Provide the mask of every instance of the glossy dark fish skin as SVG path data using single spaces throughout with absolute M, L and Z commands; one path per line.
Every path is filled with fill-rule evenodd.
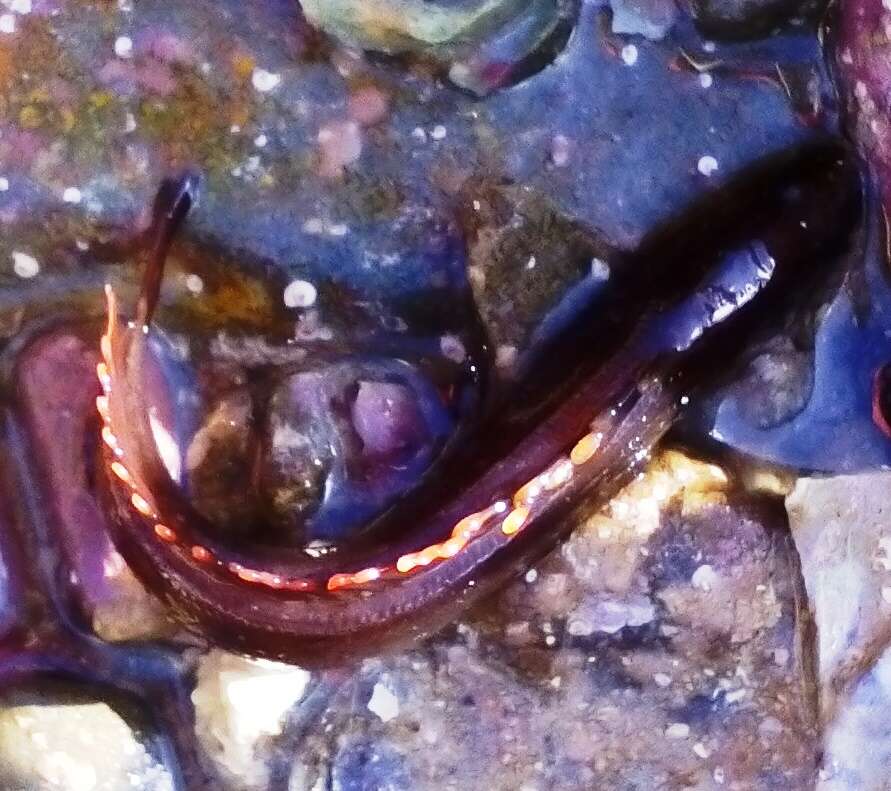
M 633 473 L 676 418 L 684 394 L 725 367 L 759 323 L 772 319 L 797 290 L 806 289 L 822 275 L 813 262 L 844 241 L 858 210 L 860 190 L 856 164 L 847 152 L 829 143 L 766 166 L 644 243 L 634 274 L 611 285 L 623 309 L 599 315 L 592 310 L 561 339 L 568 375 L 560 400 L 530 421 L 509 424 L 516 434 L 504 442 L 504 423 L 493 420 L 439 469 L 437 482 L 424 484 L 382 518 L 380 532 L 390 540 L 359 542 L 328 559 L 283 552 L 280 556 L 240 554 L 205 542 L 163 496 L 150 504 L 144 517 L 134 511 L 132 491 L 107 472 L 115 454 L 105 449 L 105 495 L 117 545 L 136 571 L 185 620 L 220 644 L 259 655 L 324 665 L 352 659 L 370 649 L 433 632 L 451 613 L 489 591 L 555 544 L 572 522 L 565 518 L 583 496 L 607 498 Z M 461 533 L 462 520 L 487 514 L 471 533 Z

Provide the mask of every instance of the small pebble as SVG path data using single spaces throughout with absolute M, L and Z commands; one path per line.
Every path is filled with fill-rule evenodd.
M 638 59 L 638 48 L 633 44 L 627 44 L 622 48 L 621 55 L 623 61 L 627 66 L 631 66 L 635 65 Z
M 31 13 L 32 9 L 32 4 L 31 0 L 13 0 L 9 7 L 13 12 L 24 15 Z
M 533 569 L 528 570 L 525 576 L 525 581 L 529 584 L 533 584 L 538 578 L 538 574 L 537 570 L 533 568 Z
M 17 276 L 26 279 L 34 278 L 40 271 L 40 266 L 38 261 L 34 257 L 23 252 L 16 251 L 12 252 L 13 270 Z
M 127 36 L 120 36 L 115 40 L 114 47 L 115 54 L 121 59 L 131 58 L 133 51 L 133 40 Z
M 445 126 L 441 125 L 436 125 L 431 132 L 431 137 L 435 140 L 439 141 L 444 139 L 447 135 L 447 130 Z
M 656 685 L 662 688 L 666 688 L 670 686 L 672 682 L 672 680 L 670 676 L 664 673 L 656 673 L 653 677 L 654 681 Z
M 9 183 L 8 179 L 4 177 L 0 177 L 0 192 L 6 192 L 9 188 Z
M 0 33 L 10 34 L 15 33 L 16 25 L 15 17 L 11 14 L 2 14 L 0 17 Z
M 82 192 L 76 187 L 69 187 L 64 190 L 62 198 L 65 203 L 76 204 L 80 203 L 82 199 Z
M 288 284 L 283 293 L 284 304 L 290 308 L 306 308 L 315 304 L 317 297 L 317 290 L 315 286 L 308 281 L 302 280 L 295 280 Z
M 719 167 L 717 160 L 712 155 L 704 155 L 699 160 L 697 166 L 698 171 L 703 175 L 707 177 L 711 176 Z
M 254 140 L 254 145 L 258 147 L 258 148 L 262 148 L 266 146 L 268 142 L 268 137 L 264 134 L 259 134 Z
M 252 84 L 255 89 L 262 93 L 270 92 L 279 86 L 281 82 L 281 75 L 273 73 L 261 68 L 254 68 L 252 75 Z
M 706 89 L 711 87 L 714 81 L 712 75 L 706 72 L 704 72 L 699 75 L 699 80 L 701 87 Z

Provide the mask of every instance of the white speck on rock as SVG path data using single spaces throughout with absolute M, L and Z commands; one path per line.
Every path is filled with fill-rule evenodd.
M 704 155 L 698 160 L 697 167 L 698 171 L 704 176 L 709 177 L 716 171 L 718 170 L 719 166 L 718 162 L 714 156 L 708 155 Z
M 655 684 L 661 688 L 666 688 L 670 686 L 672 682 L 672 680 L 670 676 L 664 673 L 655 673 L 653 677 Z
M 447 135 L 447 130 L 445 126 L 440 124 L 435 126 L 431 131 L 431 136 L 433 140 L 439 141 L 444 139 Z
M 284 290 L 283 295 L 284 304 L 290 308 L 306 308 L 315 304 L 317 297 L 317 289 L 311 282 L 304 280 L 294 280 L 288 284 Z
M 127 36 L 119 36 L 114 43 L 114 51 L 117 57 L 124 59 L 132 57 L 133 51 L 133 40 Z
M 676 740 L 685 739 L 690 735 L 690 726 L 685 723 L 677 722 L 668 726 L 665 731 L 665 735 L 667 738 Z
M 699 75 L 699 81 L 702 88 L 706 89 L 710 88 L 713 84 L 714 80 L 711 74 L 704 72 Z
M 710 756 L 710 752 L 702 742 L 698 742 L 693 745 L 693 751 L 699 758 L 705 759 Z
M 377 716 L 382 722 L 386 723 L 398 716 L 399 712 L 399 701 L 395 694 L 382 682 L 377 682 L 374 687 L 372 694 L 367 705 L 368 710 Z
M 15 13 L 25 15 L 31 13 L 32 9 L 32 0 L 12 0 L 12 1 L 9 7 Z
M 633 44 L 626 44 L 621 51 L 621 57 L 626 66 L 634 66 L 638 59 L 638 48 Z
M 2 14 L 0 17 L 0 33 L 11 34 L 16 32 L 16 22 L 15 17 L 11 14 Z
M 186 289 L 191 293 L 196 295 L 202 293 L 204 288 L 204 284 L 201 277 L 193 273 L 186 276 L 185 281 Z
M 266 146 L 268 142 L 268 137 L 264 134 L 259 134 L 254 140 L 254 145 L 259 148 L 262 148 Z
M 714 588 L 720 578 L 711 565 L 707 564 L 703 564 L 696 569 L 691 577 L 691 585 L 697 589 L 705 592 L 709 592 Z
M 252 86 L 259 92 L 264 93 L 271 92 L 280 85 L 282 79 L 280 75 L 261 68 L 254 68 L 252 75 Z
M 591 259 L 591 275 L 594 280 L 598 282 L 604 282 L 610 279 L 611 269 L 607 262 L 599 258 L 596 257 Z
M 26 253 L 18 251 L 12 252 L 13 269 L 14 273 L 21 278 L 28 279 L 35 277 L 40 272 L 40 265 L 36 258 Z
M 81 190 L 76 187 L 69 187 L 64 190 L 62 198 L 65 203 L 76 204 L 80 203 L 82 199 L 82 195 Z
M 9 183 L 8 179 L 4 177 L 0 177 L 0 192 L 6 192 L 9 188 Z
M 528 570 L 525 576 L 525 581 L 529 584 L 533 584 L 538 578 L 538 574 L 537 570 L 533 568 Z

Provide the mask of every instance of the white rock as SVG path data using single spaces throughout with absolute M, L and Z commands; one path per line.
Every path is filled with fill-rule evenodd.
M 370 699 L 366 707 L 383 722 L 388 722 L 398 716 L 399 712 L 399 701 L 395 694 L 382 682 L 375 683 L 375 685 Z
M 626 66 L 632 66 L 636 64 L 639 55 L 637 47 L 633 44 L 626 44 L 621 51 L 621 57 Z
M 0 788 L 44 791 L 173 791 L 173 781 L 168 771 L 154 760 L 121 717 L 104 703 L 55 704 L 49 701 L 45 704 L 19 702 L 13 699 L 0 702 Z
M 284 290 L 283 295 L 283 300 L 286 307 L 293 308 L 307 308 L 315 304 L 317 297 L 317 289 L 311 282 L 297 279 L 289 283 Z
M 666 728 L 665 732 L 665 736 L 670 739 L 686 739 L 690 733 L 690 729 L 689 724 L 678 722 L 677 723 L 673 723 Z
M 19 251 L 12 252 L 13 270 L 16 275 L 24 279 L 29 279 L 35 277 L 40 272 L 40 265 L 36 258 L 26 253 Z
M 213 649 L 199 661 L 196 687 L 192 695 L 196 713 L 196 734 L 211 757 L 237 780 L 240 789 L 265 789 L 268 779 L 267 761 L 260 748 L 264 739 L 281 733 L 284 716 L 303 696 L 310 678 L 309 672 L 299 667 L 262 660 L 253 660 Z
M 115 54 L 121 59 L 131 58 L 133 51 L 133 41 L 127 36 L 120 36 L 115 40 L 114 47 Z
M 704 155 L 698 160 L 697 167 L 698 171 L 704 176 L 709 177 L 716 171 L 718 170 L 719 166 L 717 159 L 713 156 L 709 155 Z
M 82 198 L 82 194 L 80 189 L 76 187 L 69 187 L 64 190 L 62 198 L 65 203 L 77 204 L 81 202 Z
M 279 86 L 282 80 L 281 75 L 273 73 L 261 68 L 254 68 L 252 75 L 252 84 L 255 89 L 262 93 L 270 92 Z
M 800 479 L 785 501 L 793 537 L 801 560 L 802 572 L 817 630 L 817 650 L 820 680 L 825 692 L 823 704 L 832 706 L 832 692 L 836 675 L 845 672 L 891 625 L 882 590 L 891 580 L 891 473 L 878 472 L 851 476 Z

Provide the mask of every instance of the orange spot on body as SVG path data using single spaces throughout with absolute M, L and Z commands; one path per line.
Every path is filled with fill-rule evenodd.
M 515 534 L 520 531 L 528 519 L 529 511 L 528 507 L 519 507 L 510 512 L 504 521 L 501 528 L 504 535 L 510 536 Z
M 176 533 L 171 529 L 165 525 L 161 524 L 156 524 L 154 527 L 155 534 L 162 540 L 169 543 L 172 543 L 176 541 Z
M 191 553 L 194 559 L 200 562 L 205 563 L 210 562 L 213 558 L 212 553 L 204 547 L 199 545 L 196 545 L 191 548 Z
M 151 506 L 145 498 L 138 493 L 134 492 L 131 497 L 131 503 L 136 510 L 141 514 L 145 516 L 153 516 L 153 511 Z
M 129 472 L 124 465 L 117 461 L 111 462 L 110 468 L 115 475 L 124 483 L 130 485 L 132 484 L 132 479 Z
M 587 462 L 595 455 L 599 448 L 602 440 L 602 435 L 590 433 L 580 439 L 572 449 L 570 455 L 570 459 L 573 465 L 579 466 Z

